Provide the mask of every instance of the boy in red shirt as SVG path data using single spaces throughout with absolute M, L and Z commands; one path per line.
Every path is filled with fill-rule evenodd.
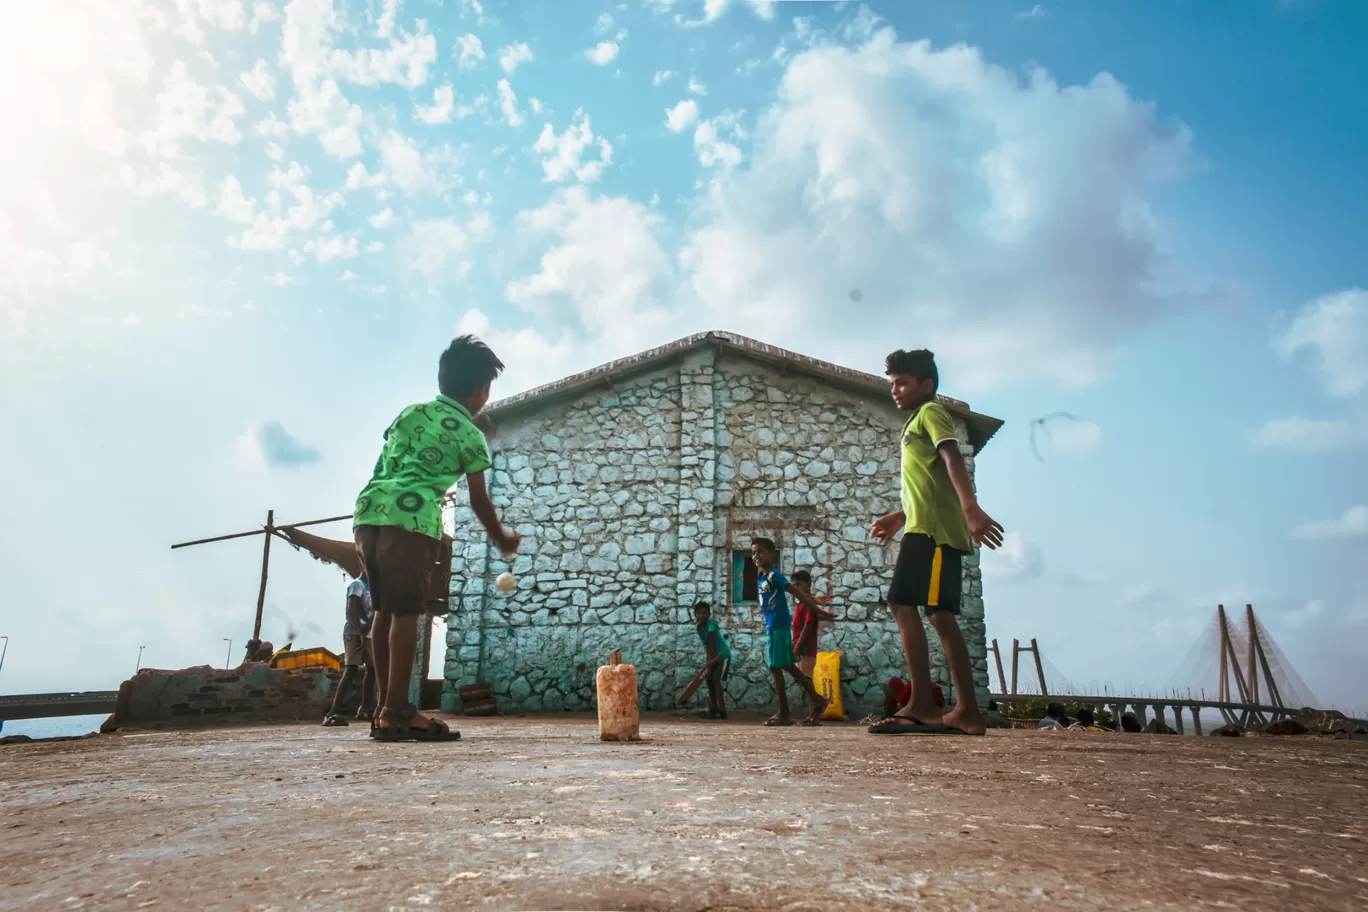
M 813 676 L 818 650 L 818 620 L 834 620 L 837 616 L 833 613 L 809 606 L 804 601 L 796 599 L 793 612 L 792 629 L 798 668 L 809 678 Z M 798 570 L 790 577 L 791 586 L 811 596 L 811 574 L 805 570 Z M 827 596 L 812 596 L 812 601 L 818 606 L 829 606 L 832 600 Z

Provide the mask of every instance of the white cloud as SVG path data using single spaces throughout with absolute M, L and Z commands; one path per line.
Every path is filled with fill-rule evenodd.
M 375 174 L 371 174 L 362 162 L 354 162 L 348 170 L 345 188 L 349 190 L 368 189 L 384 186 L 387 182 L 387 178 L 383 171 L 383 169 Z
M 692 76 L 691 75 L 687 87 L 688 92 L 701 96 L 707 94 L 707 87 Z
M 401 244 L 401 263 L 406 270 L 424 276 L 430 280 L 447 279 L 462 280 L 472 267 L 471 246 L 490 233 L 491 225 L 487 214 L 478 213 L 463 225 L 452 217 L 424 220 L 414 223 L 409 234 Z
M 446 84 L 434 90 L 434 102 L 432 106 L 415 105 L 414 114 L 415 120 L 429 125 L 446 124 L 451 122 L 455 107 L 454 90 L 450 84 Z
M 544 110 L 544 105 L 537 97 L 529 97 L 528 102 L 530 108 L 534 114 L 541 114 Z
M 339 281 L 346 282 L 351 282 L 358 278 L 356 274 L 350 270 L 345 270 L 339 277 Z
M 1032 19 L 1041 18 L 1045 16 L 1045 10 L 1041 5 L 1037 4 L 1028 10 L 1022 11 L 1015 14 L 1015 18 L 1019 20 Z
M 256 34 L 262 26 L 280 20 L 280 15 L 273 5 L 265 0 L 258 0 L 253 7 L 253 13 L 247 29 L 252 34 Z
M 276 162 L 280 162 L 284 159 L 286 152 L 283 146 L 273 141 L 268 141 L 263 145 L 263 150 L 267 157 Z
M 979 554 L 983 576 L 1008 581 L 1022 581 L 1039 577 L 1042 571 L 1043 563 L 1039 548 L 1016 532 L 1007 532 L 1004 536 L 1002 545 L 997 550 L 984 550 Z
M 265 137 L 281 138 L 287 135 L 289 131 L 289 126 L 277 118 L 274 113 L 270 113 L 264 119 L 257 123 L 254 129 L 257 135 Z
M 266 101 L 272 100 L 275 95 L 275 81 L 265 60 L 258 59 L 251 70 L 240 74 L 239 81 L 251 94 L 259 100 Z
M 326 153 L 335 157 L 345 159 L 360 156 L 362 149 L 359 128 L 363 121 L 363 112 L 359 106 L 351 103 L 343 96 L 335 80 L 327 79 L 316 85 L 306 85 L 298 88 L 296 96 L 290 99 L 287 106 L 292 128 L 301 135 L 316 134 Z
M 1340 419 L 1310 419 L 1294 417 L 1268 420 L 1262 427 L 1250 434 L 1249 441 L 1255 446 L 1306 452 L 1318 452 L 1338 449 L 1351 445 L 1357 436 L 1354 426 L 1349 421 Z
M 222 181 L 218 193 L 217 214 L 244 227 L 243 233 L 229 239 L 229 245 L 246 250 L 279 250 L 292 235 L 309 231 L 325 223 L 331 211 L 343 202 L 342 194 L 337 192 L 321 195 L 315 193 L 306 183 L 307 171 L 297 162 L 292 162 L 287 170 L 273 169 L 268 178 L 270 190 L 261 204 L 245 195 L 238 179 L 231 174 Z
M 594 33 L 599 36 L 605 36 L 612 33 L 615 27 L 615 22 L 613 16 L 607 12 L 603 12 L 597 19 L 594 29 Z
M 435 156 L 425 156 L 414 141 L 391 129 L 377 143 L 381 156 L 383 177 L 407 195 L 414 195 L 423 191 L 441 189 L 438 175 L 432 166 Z
M 1108 75 L 1064 90 L 1040 70 L 1025 79 L 985 63 L 977 50 L 961 46 L 935 51 L 928 42 L 900 43 L 889 29 L 859 48 L 825 47 L 799 53 L 787 67 L 776 104 L 762 116 L 749 167 L 722 170 L 713 178 L 703 223 L 690 231 L 680 257 L 703 314 L 742 324 L 782 309 L 812 334 L 844 340 L 850 316 L 832 303 L 845 300 L 851 286 L 864 289 L 863 314 L 933 349 L 959 391 L 1040 378 L 1081 385 L 1095 380 L 1130 329 L 1206 299 L 1174 277 L 1147 197 L 1152 187 L 1181 173 L 1190 142 L 1186 129 L 1157 123 L 1152 106 L 1135 101 Z M 874 357 L 873 344 L 851 342 L 827 353 L 859 363 Z
M 479 37 L 473 34 L 467 34 L 457 38 L 453 53 L 458 57 L 458 65 L 460 69 L 469 69 L 476 66 L 485 59 L 486 55 Z
M 1359 505 L 1348 508 L 1340 517 L 1330 520 L 1310 521 L 1297 526 L 1292 533 L 1293 538 L 1305 540 L 1330 540 L 1368 537 L 1368 506 Z
M 655 71 L 652 81 L 654 86 L 658 87 L 673 77 L 672 71 L 666 70 Z
M 1278 343 L 1278 349 L 1285 358 L 1292 358 L 1305 352 L 1310 354 L 1330 396 L 1337 398 L 1356 397 L 1368 390 L 1368 290 L 1353 288 L 1317 298 L 1304 304 L 1299 310 Z
M 681 101 L 671 108 L 666 110 L 666 126 L 672 132 L 678 133 L 695 123 L 698 118 L 699 110 L 697 102 L 691 99 Z
M 615 41 L 600 41 L 595 47 L 584 52 L 585 57 L 597 65 L 605 66 L 617 58 L 620 48 Z
M 701 164 L 705 167 L 719 166 L 723 168 L 735 168 L 741 163 L 743 156 L 739 147 L 733 143 L 722 139 L 722 131 L 726 130 L 733 138 L 737 138 L 741 133 L 734 114 L 727 112 L 717 118 L 700 122 L 694 130 L 694 145 Z
M 379 241 L 373 241 L 367 245 L 365 249 L 366 253 L 371 254 L 379 252 L 384 249 L 384 243 Z
M 336 235 L 325 235 L 320 237 L 309 239 L 304 246 L 304 250 L 314 254 L 319 264 L 325 264 L 335 259 L 355 258 L 358 254 L 358 243 L 356 238 L 346 238 Z
M 546 238 L 550 245 L 540 259 L 537 273 L 510 281 L 505 291 L 509 300 L 531 313 L 562 325 L 569 321 L 595 344 L 616 351 L 633 351 L 644 339 L 658 339 L 670 322 L 670 315 L 660 305 L 671 284 L 673 273 L 670 257 L 661 247 L 655 235 L 661 217 L 639 203 L 623 197 L 594 197 L 581 185 L 558 191 L 547 205 L 518 216 L 520 232 L 531 239 Z
M 370 217 L 368 221 L 373 228 L 382 229 L 391 225 L 394 221 L 394 214 L 391 208 L 385 208 L 384 210 Z
M 533 61 L 534 56 L 528 45 L 524 42 L 507 45 L 502 48 L 499 55 L 499 63 L 503 70 L 508 74 L 512 75 L 520 64 Z
M 524 119 L 517 107 L 517 97 L 507 79 L 498 80 L 497 87 L 499 105 L 505 121 L 511 127 L 516 127 L 524 124 Z
M 1075 385 L 1096 381 L 1133 330 L 1213 299 L 1211 291 L 1187 287 L 1164 251 L 1162 231 L 1148 205 L 1154 188 L 1183 174 L 1190 138 L 1184 127 L 1159 123 L 1153 109 L 1105 74 L 1083 85 L 1060 86 L 1038 69 L 1023 77 L 986 63 L 973 47 L 933 48 L 928 42 L 899 42 L 887 29 L 861 47 L 821 47 L 796 54 L 788 64 L 774 103 L 754 119 L 758 129 L 743 160 L 726 148 L 741 134 L 737 117 L 714 119 L 698 144 L 716 165 L 676 250 L 662 251 L 649 207 L 621 197 L 597 199 L 578 186 L 559 192 L 549 205 L 519 217 L 520 232 L 548 245 L 538 271 L 508 284 L 508 299 L 536 315 L 543 344 L 569 336 L 582 367 L 701 329 L 767 326 L 767 340 L 852 365 L 881 363 L 887 335 L 936 350 L 949 392 L 1042 380 Z M 887 327 L 879 337 L 851 335 L 853 322 Z M 853 310 L 848 295 L 857 286 L 865 293 Z
M 246 111 L 237 95 L 220 87 L 213 91 L 192 79 L 186 62 L 178 60 L 169 67 L 162 91 L 157 96 L 158 123 L 156 128 L 142 133 L 142 143 L 149 153 L 163 159 L 174 159 L 180 155 L 179 140 L 188 137 L 202 141 L 233 145 L 241 141 L 242 135 L 235 121 Z
M 612 161 L 612 146 L 605 138 L 593 136 L 589 117 L 581 109 L 574 114 L 577 119 L 558 137 L 551 124 L 545 124 L 533 149 L 543 155 L 542 162 L 546 182 L 564 182 L 572 176 L 583 183 L 593 182 L 602 176 L 603 169 Z M 596 145 L 598 152 L 598 160 L 583 161 L 585 152 Z
M 392 36 L 397 19 L 399 5 L 402 0 L 383 0 L 382 11 L 376 22 L 376 36 L 383 38 L 388 38 Z
M 267 282 L 276 287 L 296 284 L 296 280 L 293 276 L 280 272 L 266 278 Z
M 202 208 L 208 203 L 208 193 L 197 178 L 187 175 L 176 169 L 166 162 L 160 162 L 155 174 L 139 182 L 137 189 L 139 193 L 146 195 L 167 195 L 176 197 L 192 208 Z

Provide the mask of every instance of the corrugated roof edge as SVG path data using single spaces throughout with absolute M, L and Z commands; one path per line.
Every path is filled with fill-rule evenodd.
M 758 360 L 780 362 L 807 373 L 863 392 L 888 396 L 888 382 L 886 378 L 820 360 L 730 332 L 708 331 L 685 337 L 655 348 L 609 362 L 594 368 L 498 401 L 486 407 L 476 421 L 487 429 L 497 427 L 499 419 L 544 406 L 615 376 L 633 375 L 653 368 L 657 363 L 706 345 L 714 345 L 733 350 Z M 1003 424 L 1002 420 L 975 412 L 963 401 L 939 394 L 937 399 L 951 411 L 965 420 L 974 451 L 978 453 Z

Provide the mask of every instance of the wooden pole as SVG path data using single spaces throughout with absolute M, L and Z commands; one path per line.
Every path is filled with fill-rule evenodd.
M 254 625 L 253 639 L 259 641 L 264 607 L 264 602 L 267 585 L 271 542 L 274 530 L 273 510 L 269 510 L 265 530 L 262 567 L 259 592 Z
M 1010 694 L 1017 695 L 1018 671 L 1018 660 L 1020 649 L 1019 640 L 1014 638 L 1013 643 L 1012 669 L 1011 680 L 1011 689 Z
M 1036 638 L 1031 638 L 1031 650 L 1034 656 L 1034 660 L 1038 676 L 1042 696 L 1048 696 L 1048 691 L 1042 663 Z
M 999 647 L 996 639 L 993 639 L 992 646 L 996 668 L 999 678 L 999 685 L 1002 692 L 1006 693 L 1006 681 L 1001 660 Z

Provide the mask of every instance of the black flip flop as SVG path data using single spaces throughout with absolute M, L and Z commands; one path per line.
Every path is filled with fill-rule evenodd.
M 964 731 L 941 724 L 926 724 L 914 718 L 907 717 L 891 716 L 875 724 L 869 726 L 867 732 L 874 734 L 897 735 L 911 734 L 922 735 L 966 735 Z

